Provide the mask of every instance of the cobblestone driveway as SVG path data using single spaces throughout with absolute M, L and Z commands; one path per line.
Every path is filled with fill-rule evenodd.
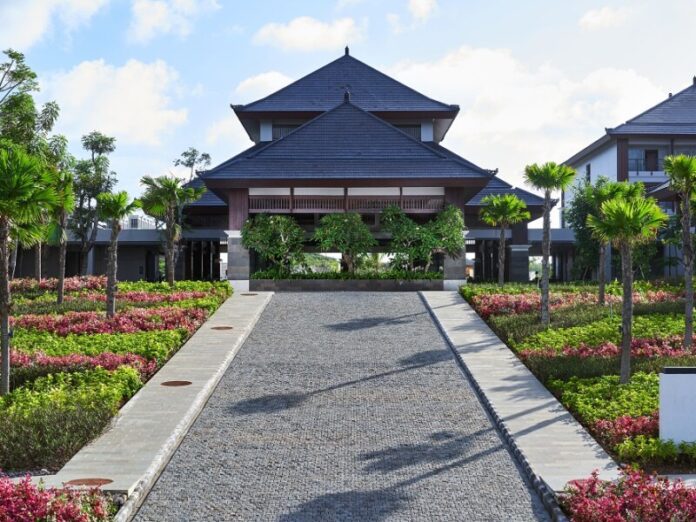
M 212 520 L 305 521 L 442 520 L 481 521 L 546 520 L 539 498 L 533 493 L 491 423 L 417 294 L 359 293 L 276 294 L 207 405 L 145 501 L 136 521 Z

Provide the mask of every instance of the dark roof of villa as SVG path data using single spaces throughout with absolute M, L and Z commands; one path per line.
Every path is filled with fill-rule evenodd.
M 544 201 L 543 198 L 537 195 L 520 188 L 513 188 L 512 185 L 497 177 L 493 177 L 486 187 L 469 201 L 465 206 L 483 206 L 482 200 L 487 196 L 512 193 L 525 202 L 527 206 L 542 206 Z
M 490 177 L 492 173 L 479 167 L 441 147 L 425 143 L 412 137 L 390 124 L 354 104 L 351 98 L 323 113 L 278 140 L 258 144 L 203 174 L 205 180 L 263 180 L 270 179 L 291 180 L 314 179 L 455 178 L 481 179 Z
M 200 207 L 223 206 L 227 206 L 227 203 L 222 200 L 210 190 L 206 190 L 201 198 L 196 201 L 185 205 L 188 207 Z M 185 187 L 196 188 L 205 187 L 203 180 L 200 178 L 195 178 L 184 184 Z
M 457 105 L 450 105 L 431 99 L 349 55 L 346 47 L 346 54 L 272 94 L 249 104 L 232 106 L 237 113 L 258 112 L 321 112 L 330 110 L 343 99 L 346 90 L 350 92 L 352 103 L 367 111 L 376 112 L 408 111 L 456 113 L 459 109 Z
M 694 84 L 676 94 L 670 96 L 664 101 L 613 129 L 607 129 L 607 133 L 613 135 L 620 134 L 624 135 L 629 134 L 658 135 L 663 134 L 696 135 L 696 77 Z

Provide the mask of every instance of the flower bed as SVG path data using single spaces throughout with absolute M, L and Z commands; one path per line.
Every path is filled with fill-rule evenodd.
M 16 309 L 11 319 L 13 329 L 11 363 L 11 393 L 0 398 L 0 470 L 14 471 L 42 468 L 57 470 L 78 450 L 102 431 L 112 417 L 228 296 L 231 290 L 227 283 L 179 282 L 174 288 L 158 283 L 120 283 L 117 298 L 119 310 L 114 318 L 108 319 L 103 312 L 105 279 L 100 277 L 66 278 L 65 305 L 55 305 L 56 281 L 13 280 L 12 284 Z
M 608 284 L 607 306 L 596 305 L 596 287 L 585 285 L 551 285 L 551 326 L 543 330 L 539 320 L 540 300 L 538 289 L 525 285 L 507 285 L 467 285 L 461 289 L 462 295 L 532 371 L 559 399 L 602 445 L 620 461 L 650 470 L 689 472 L 696 470 L 696 444 L 663 441 L 658 438 L 659 373 L 664 366 L 696 366 L 696 348 L 684 349 L 683 289 L 678 285 L 662 282 L 637 282 L 633 298 L 635 311 L 631 349 L 633 374 L 629 383 L 619 384 L 621 325 L 620 287 Z M 624 501 L 624 485 L 643 485 L 643 475 L 626 475 L 622 484 L 612 489 L 591 478 L 589 483 L 594 490 L 576 484 L 573 494 L 566 497 L 565 507 L 574 520 L 631 520 L 629 507 L 616 507 Z M 609 505 L 624 513 L 624 518 L 612 515 Z M 596 518 L 603 508 L 609 515 Z M 656 494 L 655 490 L 647 489 L 646 495 Z M 635 520 L 663 520 L 639 517 Z M 677 486 L 675 496 L 682 494 Z

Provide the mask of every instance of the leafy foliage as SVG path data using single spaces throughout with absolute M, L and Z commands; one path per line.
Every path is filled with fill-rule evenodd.
M 254 249 L 264 260 L 268 261 L 279 274 L 290 274 L 294 267 L 302 264 L 304 260 L 303 247 L 305 238 L 303 230 L 292 217 L 283 215 L 275 215 L 259 214 L 247 220 L 243 226 L 241 233 L 243 246 L 248 249 Z
M 366 253 L 377 244 L 369 229 L 358 213 L 339 213 L 325 215 L 320 222 L 320 226 L 315 230 L 314 239 L 319 245 L 322 251 L 328 252 L 337 251 L 341 253 L 348 272 L 355 273 L 358 257 Z

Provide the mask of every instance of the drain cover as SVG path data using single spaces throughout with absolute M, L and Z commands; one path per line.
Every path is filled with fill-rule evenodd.
M 259 294 L 255 293 L 243 293 L 240 295 L 245 296 L 255 296 Z
M 191 385 L 192 383 L 191 381 L 179 380 L 174 380 L 170 381 L 166 381 L 161 383 L 162 386 L 173 387 L 179 387 Z
M 234 328 L 231 326 L 213 326 L 215 327 L 211 327 L 211 329 L 216 330 L 231 330 Z
M 83 478 L 71 480 L 65 483 L 68 486 L 80 486 L 99 487 L 113 482 L 113 480 L 104 478 Z

